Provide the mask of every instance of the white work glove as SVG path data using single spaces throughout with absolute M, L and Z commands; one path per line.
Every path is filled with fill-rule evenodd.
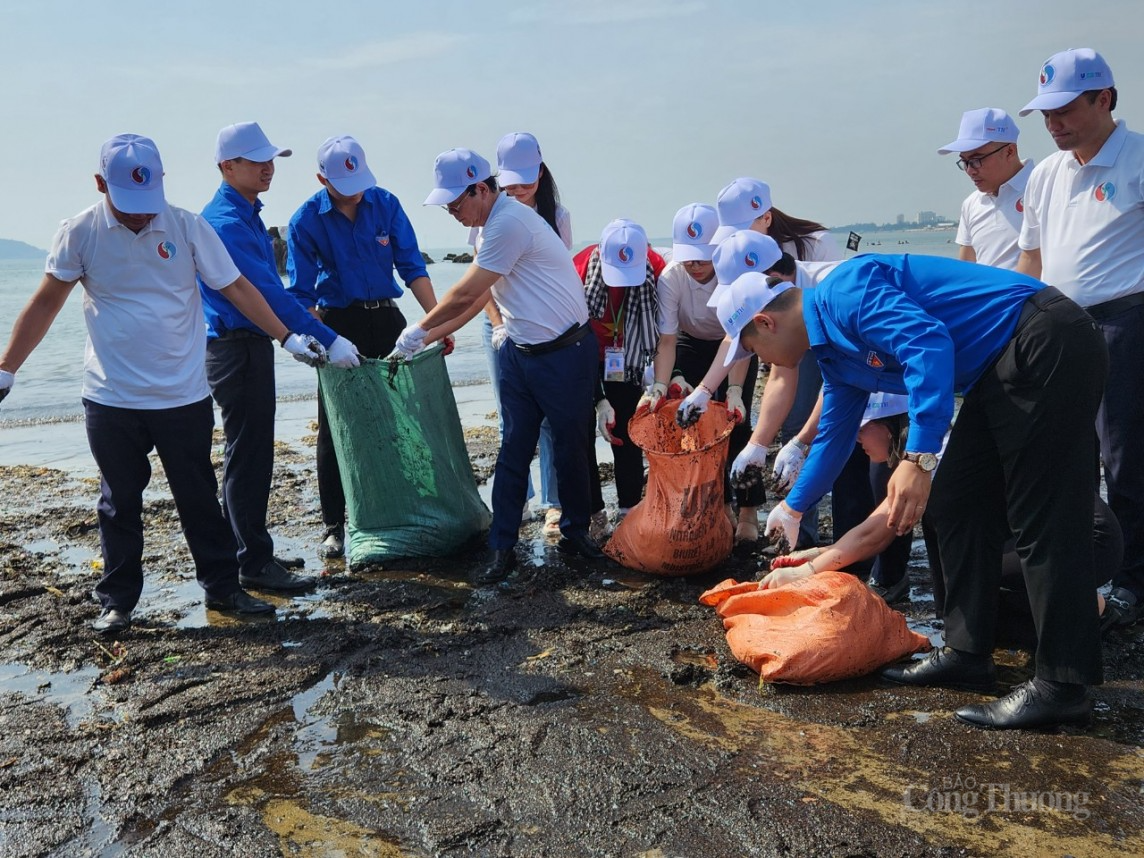
M 762 481 L 768 450 L 766 446 L 748 442 L 742 451 L 737 455 L 732 464 L 730 472 L 730 480 L 732 487 L 739 489 L 747 489 L 758 484 Z
M 741 423 L 745 419 L 746 413 L 742 396 L 742 385 L 730 385 L 727 389 L 725 405 L 726 404 L 728 415 L 732 417 L 736 423 Z
M 499 351 L 509 337 L 505 325 L 501 324 L 493 327 L 491 337 L 491 345 L 494 350 Z
M 6 371 L 0 370 L 0 402 L 8 395 L 14 384 L 14 374 Z
M 642 395 L 637 406 L 637 412 L 644 410 L 655 412 L 665 401 L 665 394 L 667 390 L 667 386 L 661 382 L 655 382 L 651 387 L 651 389 Z
M 398 357 L 408 360 L 418 352 L 424 349 L 424 342 L 429 333 L 418 324 L 414 324 L 405 328 L 397 338 L 394 349 L 390 357 Z
M 680 399 L 686 397 L 694 390 L 693 386 L 689 384 L 682 374 L 677 374 L 671 378 L 668 386 L 667 395 L 669 399 Z
M 613 436 L 611 432 L 616 426 L 616 414 L 614 409 L 606 398 L 596 404 L 597 424 L 601 437 L 613 446 L 623 446 L 623 441 Z
M 692 391 L 681 403 L 676 414 L 676 422 L 682 428 L 687 428 L 695 424 L 706 410 L 712 394 L 706 388 L 701 386 Z
M 791 438 L 780 450 L 776 456 L 773 467 L 774 472 L 779 488 L 789 490 L 795 483 L 805 461 L 809 447 L 797 438 Z
M 328 361 L 328 355 L 325 349 L 318 340 L 311 336 L 291 333 L 282 341 L 282 347 L 297 360 L 313 367 L 322 366 Z
M 338 336 L 328 349 L 329 362 L 335 366 L 342 368 L 353 368 L 361 365 L 361 358 L 355 345 L 344 337 Z
M 765 527 L 765 534 L 770 538 L 772 533 L 780 532 L 786 539 L 789 547 L 793 548 L 797 542 L 800 522 L 802 514 L 792 510 L 784 501 L 776 505 L 768 516 Z

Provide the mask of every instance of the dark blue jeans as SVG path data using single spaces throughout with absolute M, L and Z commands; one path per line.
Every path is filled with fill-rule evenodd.
M 508 340 L 499 352 L 500 388 L 504 422 L 502 442 L 495 469 L 492 494 L 493 516 L 488 545 L 495 550 L 511 549 L 518 540 L 521 510 L 526 500 L 528 471 L 539 437 L 541 422 L 547 417 L 553 433 L 555 462 L 562 514 L 560 527 L 563 534 L 586 533 L 589 519 L 590 463 L 589 452 L 594 428 L 593 395 L 598 363 L 596 339 L 589 334 L 575 343 L 545 354 L 527 355 Z
M 162 462 L 199 581 L 209 598 L 224 598 L 239 589 L 235 539 L 217 501 L 217 482 L 210 458 L 213 411 L 209 397 L 184 407 L 151 410 L 115 408 L 84 400 L 86 427 L 90 448 L 101 474 L 101 495 L 97 510 L 105 573 L 94 590 L 104 607 L 133 611 L 143 588 L 143 492 L 152 477 L 148 455 L 154 448 Z
M 231 526 L 238 544 L 237 557 L 242 574 L 257 575 L 273 558 L 273 542 L 266 526 L 268 500 L 272 481 L 275 407 L 274 345 L 263 335 L 233 336 L 208 341 L 206 365 L 208 379 L 215 402 L 219 405 L 226 440 L 223 475 L 222 509 Z

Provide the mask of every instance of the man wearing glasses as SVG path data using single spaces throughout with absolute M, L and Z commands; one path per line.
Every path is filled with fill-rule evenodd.
M 957 166 L 967 174 L 977 188 L 962 204 L 956 242 L 960 246 L 959 259 L 1011 269 L 1016 266 L 1020 251 L 1017 242 L 1023 218 L 1023 194 L 1034 163 L 1030 160 L 1021 162 L 1017 149 L 1019 130 L 1013 120 L 1005 111 L 995 108 L 984 108 L 963 113 L 957 139 L 938 150 L 939 154 L 959 153 Z
M 480 256 L 436 307 L 417 324 L 407 327 L 397 339 L 396 352 L 407 357 L 462 325 L 486 305 L 491 295 L 500 307 L 508 335 L 498 354 L 504 430 L 493 482 L 493 519 L 488 538 L 492 556 L 474 577 L 478 584 L 494 583 L 507 577 L 515 566 L 521 507 L 525 504 L 527 472 L 537 444 L 541 421 L 547 417 L 553 430 L 556 468 L 562 509 L 560 551 L 596 560 L 604 556 L 588 535 L 590 446 L 593 442 L 593 392 L 598 373 L 596 344 L 591 332 L 583 284 L 559 235 L 532 209 L 499 192 L 488 161 L 469 149 L 453 149 L 439 155 L 435 164 L 435 186 L 424 204 L 441 205 L 464 227 L 483 227 Z
M 1039 110 L 1058 149 L 1033 170 L 1026 190 L 1018 269 L 1051 283 L 1087 310 L 1103 332 L 1110 354 L 1110 367 L 1096 426 L 1104 468 L 1108 503 L 1121 525 L 1125 540 L 1123 567 L 1115 571 L 1102 622 L 1103 630 L 1135 623 L 1144 600 L 1144 443 L 1144 365 L 1139 357 L 1144 351 L 1144 177 L 1144 135 L 1130 132 L 1123 121 L 1112 117 L 1118 98 L 1111 70 L 1099 53 L 1086 48 L 1062 51 L 1047 59 L 1040 70 L 1038 95 L 1019 112 L 1021 116 Z

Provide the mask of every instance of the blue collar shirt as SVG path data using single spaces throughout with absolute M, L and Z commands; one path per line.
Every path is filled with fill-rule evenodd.
M 336 333 L 315 319 L 298 300 L 287 292 L 276 267 L 272 241 L 260 216 L 261 199 L 252 204 L 230 185 L 224 182 L 202 212 L 202 216 L 218 234 L 238 269 L 261 293 L 274 313 L 292 333 L 312 335 L 328 348 L 337 337 Z M 208 339 L 214 339 L 229 331 L 246 330 L 265 333 L 250 321 L 224 296 L 200 282 Z
M 828 491 L 853 449 L 869 394 L 880 391 L 909 395 L 909 452 L 938 452 L 953 417 L 955 392 L 968 392 L 1012 339 L 1024 301 L 1045 286 L 1040 281 L 1014 272 L 940 257 L 868 254 L 841 263 L 817 287 L 803 292 L 803 313 L 810 345 L 819 363 L 823 379 L 824 403 L 818 432 L 802 472 L 786 500 L 790 508 L 803 513 Z
M 395 269 L 406 285 L 428 274 L 411 224 L 396 196 L 379 187 L 366 190 L 352 222 L 336 209 L 325 187 L 307 200 L 290 219 L 287 238 L 289 249 L 288 270 L 291 292 L 307 306 L 343 308 L 354 302 L 397 298 L 403 293 L 394 276 Z

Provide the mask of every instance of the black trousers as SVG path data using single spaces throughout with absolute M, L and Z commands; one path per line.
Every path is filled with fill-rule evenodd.
M 1102 677 L 1096 594 L 1092 588 L 1094 471 L 1093 426 L 1108 367 L 1108 348 L 1090 315 L 1050 286 L 1027 301 L 1014 337 L 965 398 L 934 481 L 929 507 L 946 587 L 945 621 L 947 645 L 971 653 L 989 654 L 994 646 L 1003 549 L 1011 531 L 1022 567 L 1038 637 L 1035 675 L 1048 680 L 1087 684 L 1099 683 Z
M 634 415 L 642 394 L 641 386 L 626 382 L 602 382 L 605 396 L 616 412 L 616 425 L 612 431 L 613 436 L 624 443 L 619 446 L 610 445 L 613 458 L 618 507 L 628 509 L 639 503 L 643 496 L 644 482 L 644 459 L 642 450 L 632 442 L 628 434 L 628 423 Z M 605 508 L 600 484 L 595 442 L 595 423 L 593 414 L 593 430 L 589 440 L 589 446 L 592 452 L 590 463 L 590 499 L 592 512 Z M 603 365 L 598 368 L 602 378 Z
M 273 541 L 266 527 L 266 519 L 273 467 L 276 400 L 274 365 L 274 346 L 268 336 L 249 334 L 208 340 L 206 367 L 213 398 L 220 408 L 225 439 L 222 500 L 223 512 L 231 526 L 238 544 L 238 562 L 242 574 L 258 574 L 273 558 Z
M 363 357 L 378 359 L 386 357 L 393 351 L 397 338 L 408 322 L 398 308 L 386 306 L 370 309 L 349 306 L 345 308 L 329 308 L 323 318 L 324 324 L 353 343 Z M 318 429 L 316 443 L 317 473 L 320 504 L 323 522 L 327 528 L 345 526 L 345 497 L 336 456 L 322 398 L 319 391 L 318 404 Z
M 222 599 L 239 589 L 236 546 L 231 528 L 223 516 L 217 498 L 217 482 L 210 458 L 213 412 L 209 396 L 187 406 L 152 410 L 117 408 L 84 400 L 86 429 L 90 448 L 101 475 L 101 495 L 97 508 L 104 572 L 94 590 L 104 608 L 133 611 L 143 590 L 143 493 L 151 478 L 149 454 L 153 448 L 161 460 L 199 581 L 209 599 Z

